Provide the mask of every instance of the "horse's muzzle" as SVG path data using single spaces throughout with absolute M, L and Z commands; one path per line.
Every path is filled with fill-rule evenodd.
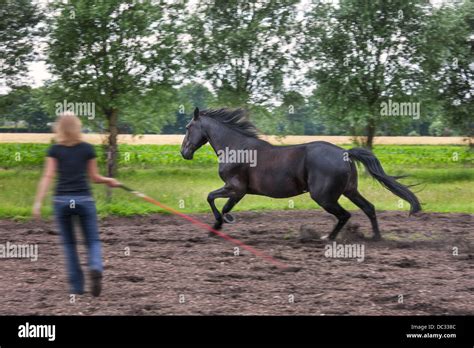
M 192 149 L 192 145 L 190 144 L 186 144 L 181 150 L 181 154 L 184 159 L 189 160 L 193 159 L 194 150 Z

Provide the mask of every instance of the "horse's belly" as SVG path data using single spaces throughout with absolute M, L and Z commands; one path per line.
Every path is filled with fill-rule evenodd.
M 275 198 L 283 198 L 290 197 L 304 193 L 307 189 L 307 184 L 304 160 L 304 148 L 290 148 L 292 149 L 274 147 L 271 151 L 257 153 L 259 160 L 256 167 L 249 167 L 248 172 L 248 181 L 249 193 L 267 196 Z
M 283 198 L 295 196 L 303 193 L 307 191 L 306 184 L 302 182 L 295 177 L 284 177 L 280 178 L 273 176 L 263 176 L 254 180 L 250 180 L 249 187 L 249 193 L 253 194 L 262 195 L 274 198 Z

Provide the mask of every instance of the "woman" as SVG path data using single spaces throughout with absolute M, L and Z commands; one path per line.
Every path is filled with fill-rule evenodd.
M 40 218 L 41 206 L 50 184 L 56 173 L 58 174 L 55 191 L 53 199 L 55 219 L 59 228 L 62 242 L 64 247 L 71 294 L 84 294 L 84 277 L 81 269 L 76 247 L 76 241 L 73 228 L 73 215 L 78 216 L 85 237 L 88 253 L 88 260 L 92 284 L 91 288 L 93 296 L 99 296 L 101 291 L 101 285 L 103 268 L 95 202 L 92 197 L 87 177 L 94 183 L 104 183 L 111 187 L 117 187 L 121 185 L 116 179 L 101 176 L 98 172 L 95 150 L 92 145 L 82 141 L 81 122 L 78 117 L 71 113 L 64 113 L 59 116 L 55 125 L 56 143 L 48 149 L 44 172 L 39 184 L 32 214 L 36 218 Z

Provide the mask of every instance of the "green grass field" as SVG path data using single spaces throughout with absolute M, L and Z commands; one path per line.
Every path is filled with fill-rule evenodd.
M 206 199 L 207 193 L 224 185 L 217 174 L 217 158 L 208 145 L 198 151 L 193 161 L 186 161 L 181 158 L 178 146 L 142 145 L 121 145 L 120 150 L 120 169 L 119 180 L 178 210 L 188 212 L 210 212 Z M 403 183 L 421 183 L 414 189 L 423 204 L 424 210 L 439 212 L 459 212 L 474 213 L 474 188 L 473 153 L 463 146 L 391 146 L 377 146 L 374 151 L 381 161 L 387 173 L 392 175 L 409 174 L 409 178 L 404 179 Z M 38 180 L 41 174 L 47 144 L 0 144 L 0 212 L 0 218 L 29 219 Z M 100 216 L 105 216 L 110 214 L 123 215 L 144 214 L 163 211 L 157 207 L 121 190 L 115 190 L 111 203 L 105 202 L 105 187 L 101 185 L 94 185 L 94 191 Z M 256 196 L 246 196 L 234 210 L 249 210 L 320 209 L 307 194 L 289 199 L 274 199 Z M 370 177 L 362 174 L 359 180 L 360 192 L 375 205 L 378 210 L 408 210 L 408 204 L 404 202 L 400 206 L 400 200 Z M 43 208 L 43 216 L 50 216 L 52 212 L 49 197 Z M 344 206 L 351 210 L 358 209 L 344 197 L 340 200 Z M 103 158 L 102 147 L 97 147 L 99 158 Z M 219 206 L 223 206 L 224 200 L 219 200 Z

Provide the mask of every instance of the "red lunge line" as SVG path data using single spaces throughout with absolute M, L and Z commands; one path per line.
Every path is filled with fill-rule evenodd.
M 160 202 L 155 200 L 140 192 L 132 190 L 125 186 L 120 186 L 124 189 L 133 193 L 147 201 L 160 207 L 176 215 L 178 215 L 194 224 L 198 225 L 235 244 L 252 253 L 258 257 L 262 258 L 268 261 L 280 269 L 284 269 L 289 267 L 283 263 L 264 253 L 244 243 L 237 239 L 233 238 L 226 234 L 213 228 L 210 226 L 200 221 L 178 211 Z

